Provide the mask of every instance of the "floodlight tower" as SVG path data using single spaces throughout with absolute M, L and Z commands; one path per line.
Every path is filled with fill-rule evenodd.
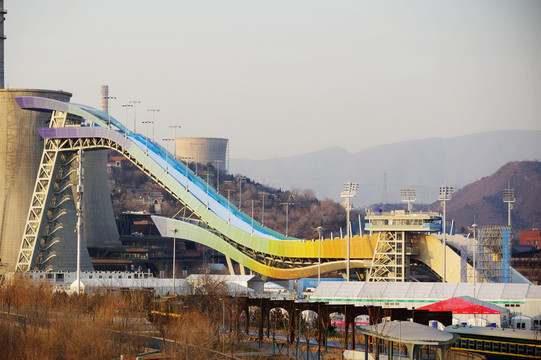
M 323 227 L 319 226 L 316 228 L 316 232 L 317 230 L 319 236 L 318 247 L 318 285 L 319 285 L 321 278 L 321 247 L 322 237 Z
M 290 206 L 294 206 L 294 197 L 291 195 L 289 195 L 288 198 L 289 199 L 285 202 L 280 203 L 280 205 L 282 205 L 286 207 L 286 229 L 285 236 L 288 237 L 288 218 L 289 208 Z
M 511 227 L 511 210 L 513 207 L 512 203 L 516 202 L 515 201 L 515 196 L 514 189 L 510 188 L 508 188 L 503 190 L 503 202 L 504 202 L 508 203 L 508 227 Z
M 343 190 L 341 193 L 341 197 L 346 198 L 346 203 L 347 221 L 346 219 L 347 235 L 347 281 L 350 281 L 350 223 L 350 198 L 355 197 L 358 187 L 358 183 L 348 182 L 344 184 Z
M 105 96 L 104 98 L 106 102 L 106 106 L 108 118 L 108 129 L 111 130 L 111 118 L 109 108 L 109 100 L 116 100 L 116 97 L 114 96 Z
M 163 138 L 162 140 L 166 142 L 166 152 L 165 161 L 166 159 L 165 168 L 165 172 L 168 173 L 168 153 L 169 155 L 168 146 L 169 142 L 174 142 L 175 139 L 173 138 Z
M 416 202 L 416 198 L 415 189 L 413 188 L 403 188 L 405 189 L 401 189 L 401 194 L 402 202 L 407 202 L 408 204 L 408 212 L 411 213 L 412 209 L 412 202 Z
M 134 109 L 134 131 L 133 129 L 134 135 L 136 132 L 136 123 L 137 125 L 136 116 L 136 108 L 137 104 L 141 103 L 141 101 L 137 100 L 128 101 L 130 105 L 131 103 Z
M 147 109 L 147 111 L 152 112 L 152 122 L 153 126 L 152 131 L 152 140 L 154 143 L 154 128 L 155 118 L 155 114 L 161 110 L 154 108 L 151 109 Z
M 443 205 L 443 224 L 442 228 L 443 232 L 443 258 L 442 265 L 443 269 L 442 274 L 442 282 L 446 283 L 446 202 L 451 200 L 452 195 L 453 191 L 453 187 L 447 186 L 440 186 L 438 200 L 442 201 Z
M 122 107 L 126 109 L 126 125 L 125 123 L 126 129 L 124 134 L 126 139 L 128 132 L 128 111 L 130 107 L 133 107 L 133 105 L 128 103 L 129 104 L 123 104 Z

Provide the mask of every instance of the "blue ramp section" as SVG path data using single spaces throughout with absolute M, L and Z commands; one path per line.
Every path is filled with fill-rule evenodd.
M 21 108 L 46 111 L 62 111 L 71 113 L 79 116 L 83 119 L 81 127 L 51 128 L 39 129 L 43 137 L 81 139 L 99 135 L 102 138 L 111 140 L 119 144 L 125 149 L 132 151 L 137 148 L 146 155 L 138 160 L 146 167 L 155 169 L 156 165 L 171 176 L 168 181 L 180 185 L 208 210 L 216 215 L 229 225 L 253 236 L 269 239 L 284 240 L 290 239 L 299 240 L 292 238 L 287 238 L 283 235 L 271 229 L 265 227 L 241 211 L 202 179 L 194 174 L 184 162 L 174 158 L 174 155 L 156 142 L 145 136 L 131 132 L 120 122 L 113 117 L 98 110 L 87 106 L 61 102 L 56 100 L 36 97 L 18 97 L 16 100 Z

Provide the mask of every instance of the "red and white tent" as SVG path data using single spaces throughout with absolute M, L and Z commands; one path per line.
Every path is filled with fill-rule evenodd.
M 478 318 L 480 317 L 486 320 L 486 324 L 495 324 L 501 327 L 507 327 L 509 322 L 509 310 L 503 307 L 498 306 L 488 302 L 483 301 L 467 296 L 461 296 L 452 298 L 438 302 L 418 308 L 419 310 L 440 311 L 452 311 L 454 322 L 460 323 L 464 322 L 469 324 L 473 323 L 478 324 L 480 319 Z

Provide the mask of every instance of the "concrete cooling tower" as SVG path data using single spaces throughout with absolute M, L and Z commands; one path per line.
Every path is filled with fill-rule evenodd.
M 37 131 L 38 127 L 47 127 L 52 114 L 33 111 L 21 110 L 14 99 L 19 96 L 35 96 L 51 98 L 61 101 L 69 101 L 71 94 L 61 91 L 16 89 L 0 90 L 0 158 L 0 220 L 2 228 L 0 235 L 0 271 L 15 271 L 24 235 L 28 233 L 25 229 L 44 146 L 44 142 Z M 58 188 L 52 190 L 41 223 L 44 230 L 50 232 L 49 236 L 40 235 L 35 247 L 33 265 L 26 270 L 71 271 L 76 269 L 76 228 L 75 186 L 77 175 L 78 158 L 72 154 L 68 155 L 61 153 L 53 174 L 56 180 L 64 176 L 69 187 L 61 186 L 59 180 L 55 181 Z M 83 238 L 88 246 L 98 246 L 118 243 L 119 237 L 113 214 L 106 174 L 107 155 L 106 151 L 87 151 L 84 155 L 84 181 L 85 193 L 83 197 Z M 86 246 L 82 253 L 82 270 L 93 270 Z
M 14 271 L 16 265 L 37 175 L 43 151 L 43 140 L 37 131 L 38 127 L 47 127 L 51 116 L 49 113 L 21 110 L 13 98 L 20 96 L 37 96 L 55 99 L 61 101 L 69 101 L 71 94 L 61 91 L 22 89 L 0 89 L 0 223 L 0 262 L 1 266 L 0 271 Z M 70 242 L 58 249 L 57 254 L 62 256 L 62 252 L 76 253 L 76 242 Z M 90 260 L 86 252 L 87 265 L 90 265 Z
M 188 163 L 192 162 L 205 165 L 210 163 L 215 167 L 219 166 L 220 170 L 228 170 L 228 139 L 220 138 L 210 138 L 192 137 L 190 138 L 179 138 L 175 139 L 175 153 L 177 158 Z
M 88 247 L 94 247 L 106 245 L 120 245 L 119 238 L 120 238 L 114 217 L 108 183 L 107 166 L 108 150 L 85 151 L 84 164 L 85 177 L 84 179 L 85 193 L 83 198 L 84 208 L 84 216 L 83 235 Z M 101 110 L 108 114 L 108 86 L 102 86 L 101 99 Z

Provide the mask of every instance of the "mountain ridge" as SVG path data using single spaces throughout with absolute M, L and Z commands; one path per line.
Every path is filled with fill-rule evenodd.
M 514 189 L 515 201 L 512 205 L 511 216 L 511 224 L 517 229 L 524 229 L 541 228 L 541 209 L 539 205 L 541 201 L 541 161 L 514 161 L 504 165 L 494 173 L 479 180 L 465 186 L 454 194 L 446 206 L 449 219 L 454 219 L 458 227 L 470 226 L 474 223 L 481 225 L 507 225 L 508 219 L 508 205 L 503 200 L 503 189 Z
M 368 148 L 353 154 L 340 147 L 336 146 L 310 153 L 284 158 L 277 158 L 262 160 L 230 159 L 230 172 L 243 174 L 261 183 L 285 189 L 312 189 L 320 199 L 327 198 L 339 200 L 344 181 L 352 181 L 360 183 L 357 197 L 353 199 L 353 204 L 358 207 L 380 202 L 400 202 L 400 188 L 412 186 L 416 189 L 418 202 L 430 203 L 436 200 L 439 186 L 443 184 L 451 185 L 458 189 L 476 180 L 494 172 L 506 163 L 519 160 L 534 160 L 541 159 L 541 130 L 497 130 L 449 138 L 435 137 L 418 140 L 411 140 Z

